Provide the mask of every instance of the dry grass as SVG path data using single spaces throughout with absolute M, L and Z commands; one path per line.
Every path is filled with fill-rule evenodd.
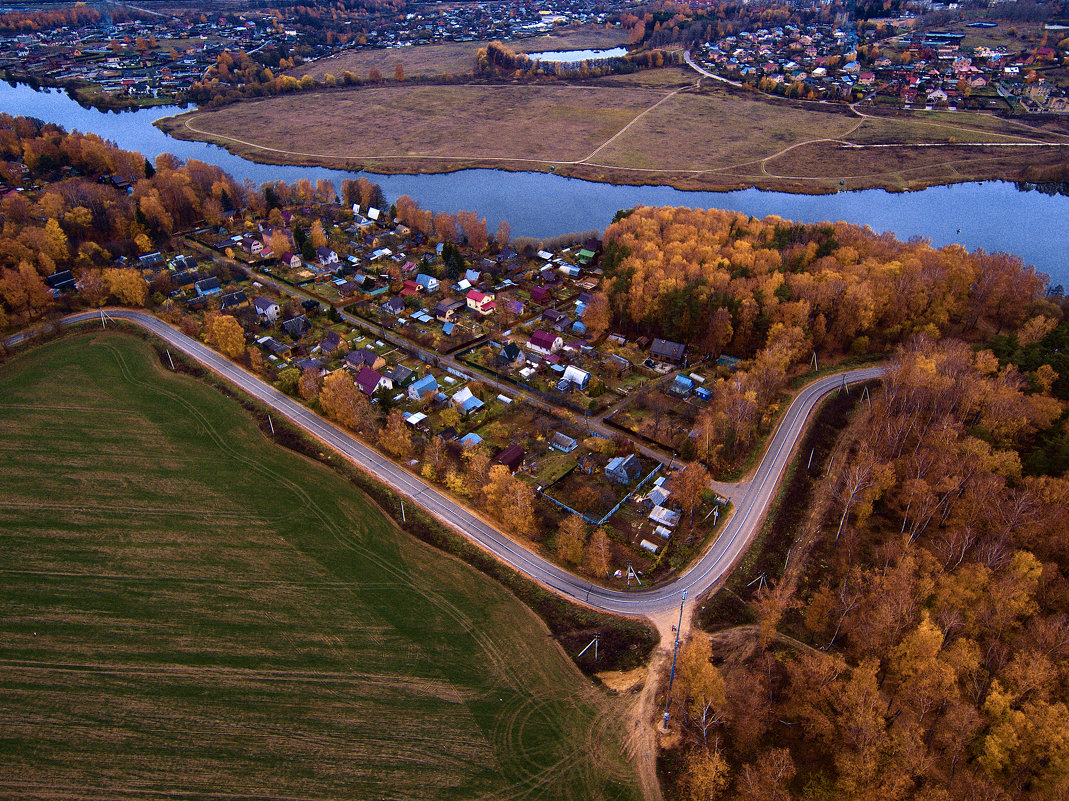
M 636 778 L 621 754 L 615 707 L 578 674 L 534 616 L 491 580 L 397 532 L 365 498 L 331 472 L 268 442 L 234 402 L 190 379 L 162 372 L 144 342 L 103 332 L 46 345 L 7 364 L 0 375 L 0 576 L 0 686 L 4 719 L 0 750 L 0 793 L 6 797 L 144 797 L 161 793 L 277 798 L 531 798 L 636 798 Z
M 406 84 L 332 90 L 247 102 L 210 112 L 193 112 L 164 122 L 164 128 L 178 137 L 204 139 L 256 160 L 397 172 L 426 172 L 482 166 L 516 169 L 549 169 L 587 179 L 625 183 L 669 183 L 686 189 L 718 189 L 751 186 L 789 191 L 833 191 L 841 187 L 912 189 L 934 184 L 995 178 L 1018 179 L 1031 164 L 1059 165 L 1069 160 L 1069 134 L 978 114 L 921 113 L 860 117 L 844 106 L 774 100 L 708 85 L 696 90 L 686 72 L 671 68 L 574 84 L 433 86 Z M 961 147 L 968 144 L 1044 144 L 1058 147 Z
M 669 170 L 719 170 L 765 158 L 795 144 L 816 138 L 842 136 L 856 125 L 857 120 L 843 114 L 794 109 L 786 113 L 783 105 L 738 99 L 723 93 L 702 94 L 683 92 L 671 98 L 636 123 L 612 143 L 598 153 L 595 161 L 600 164 L 629 168 Z
M 191 129 L 228 142 L 239 138 L 276 151 L 297 150 L 329 159 L 358 161 L 414 157 L 464 160 L 525 159 L 537 162 L 556 162 L 582 159 L 651 104 L 663 97 L 663 91 L 650 89 L 619 89 L 564 85 L 526 86 L 511 85 L 465 86 L 393 85 L 389 86 L 316 92 L 244 103 L 209 112 L 197 112 L 179 119 Z

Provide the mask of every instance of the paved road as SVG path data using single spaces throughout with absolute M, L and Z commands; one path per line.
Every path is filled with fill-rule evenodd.
M 699 65 L 692 59 L 690 51 L 688 49 L 684 54 L 685 63 L 703 76 L 715 79 L 723 83 L 728 84 L 737 88 L 741 88 L 743 84 L 739 82 L 728 79 L 715 73 L 709 71 Z
M 522 573 L 560 593 L 605 611 L 635 615 L 654 615 L 678 607 L 684 590 L 693 602 L 724 576 L 746 549 L 758 529 L 808 417 L 819 400 L 844 384 L 870 380 L 880 376 L 883 368 L 867 368 L 822 378 L 803 389 L 785 414 L 753 479 L 748 485 L 731 518 L 712 547 L 684 573 L 671 582 L 649 590 L 627 591 L 600 587 L 549 562 L 513 540 L 418 477 L 398 465 L 219 354 L 148 313 L 129 309 L 114 309 L 107 312 L 110 317 L 130 321 L 145 328 L 181 352 L 224 377 L 280 415 L 299 426 Z M 98 320 L 98 312 L 86 312 L 66 317 L 62 324 Z

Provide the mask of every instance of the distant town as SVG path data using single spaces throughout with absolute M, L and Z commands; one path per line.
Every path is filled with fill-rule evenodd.
M 287 6 L 284 11 L 198 9 L 165 14 L 116 4 L 99 10 L 80 4 L 55 25 L 33 21 L 34 10 L 0 13 L 0 70 L 13 77 L 31 78 L 48 85 L 93 87 L 93 92 L 85 96 L 103 104 L 138 105 L 185 100 L 190 89 L 218 64 L 223 54 L 246 53 L 263 69 L 281 71 L 308 61 L 356 48 L 394 48 L 439 42 L 458 42 L 517 39 L 542 34 L 561 24 L 605 23 L 610 16 L 601 3 L 552 1 L 535 3 L 505 3 L 416 7 L 403 13 L 353 14 L 350 20 L 321 19 L 302 6 Z
M 930 26 L 959 6 L 925 2 L 897 4 L 899 16 L 860 18 L 859 6 L 809 2 L 789 6 L 799 24 L 711 26 L 713 3 L 688 6 L 689 15 L 658 10 L 663 4 L 552 0 L 526 3 L 481 3 L 426 7 L 368 2 L 329 15 L 300 5 L 268 10 L 196 9 L 160 12 L 120 5 L 79 6 L 63 11 L 25 9 L 0 15 L 0 70 L 10 78 L 69 88 L 83 102 L 113 107 L 204 101 L 238 89 L 250 97 L 317 86 L 307 77 L 303 83 L 286 71 L 315 60 L 359 49 L 402 48 L 441 42 L 509 41 L 544 34 L 562 26 L 594 25 L 620 28 L 620 44 L 692 50 L 699 64 L 727 81 L 798 99 L 871 103 L 908 109 L 975 109 L 1018 114 L 1060 114 L 1069 111 L 1065 62 L 1069 27 L 1056 21 L 1017 24 L 972 14 L 943 29 Z M 783 16 L 780 3 L 747 4 L 742 22 Z
M 803 99 L 856 101 L 861 100 L 903 108 L 948 109 L 964 108 L 1034 114 L 1069 112 L 1058 49 L 1046 45 L 1014 52 L 1004 45 L 968 47 L 962 44 L 968 34 L 953 32 L 913 32 L 915 16 L 877 22 L 884 35 L 870 45 L 860 45 L 855 27 L 819 26 L 805 30 L 790 25 L 739 33 L 701 46 L 697 52 L 701 63 L 723 77 L 755 86 L 760 90 Z M 1064 38 L 1069 28 L 1048 26 L 1053 36 Z M 998 27 L 998 23 L 969 23 L 985 31 Z M 1058 72 L 1054 83 L 1043 75 L 1048 71 Z

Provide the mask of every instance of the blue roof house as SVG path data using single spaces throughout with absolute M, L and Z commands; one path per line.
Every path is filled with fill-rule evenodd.
M 438 384 L 435 378 L 431 375 L 427 375 L 409 385 L 408 390 L 409 397 L 414 400 L 418 400 L 422 398 L 427 394 L 436 394 L 438 390 Z

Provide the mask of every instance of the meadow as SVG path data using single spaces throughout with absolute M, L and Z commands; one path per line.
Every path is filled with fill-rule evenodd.
M 365 496 L 331 470 L 270 442 L 236 402 L 199 381 L 162 369 L 148 343 L 126 335 L 99 331 L 53 342 L 17 356 L 0 368 L 0 709 L 0 793 L 18 798 L 74 793 L 83 798 L 172 793 L 265 798 L 626 799 L 639 797 L 634 770 L 622 754 L 618 705 L 579 673 L 537 618 L 493 580 L 400 532 Z
M 560 84 L 388 82 L 377 86 L 341 87 L 236 103 L 216 110 L 198 110 L 158 122 L 161 128 L 179 138 L 209 141 L 252 160 L 366 170 L 385 173 L 445 171 L 473 167 L 555 171 L 565 175 L 617 183 L 663 183 L 687 189 L 727 189 L 747 186 L 797 192 L 818 192 L 877 187 L 898 190 L 987 178 L 1019 179 L 1032 164 L 1065 164 L 1069 135 L 1061 127 L 1026 124 L 978 113 L 902 112 L 893 115 L 863 105 L 855 111 L 838 104 L 791 101 L 724 87 L 679 66 Z

